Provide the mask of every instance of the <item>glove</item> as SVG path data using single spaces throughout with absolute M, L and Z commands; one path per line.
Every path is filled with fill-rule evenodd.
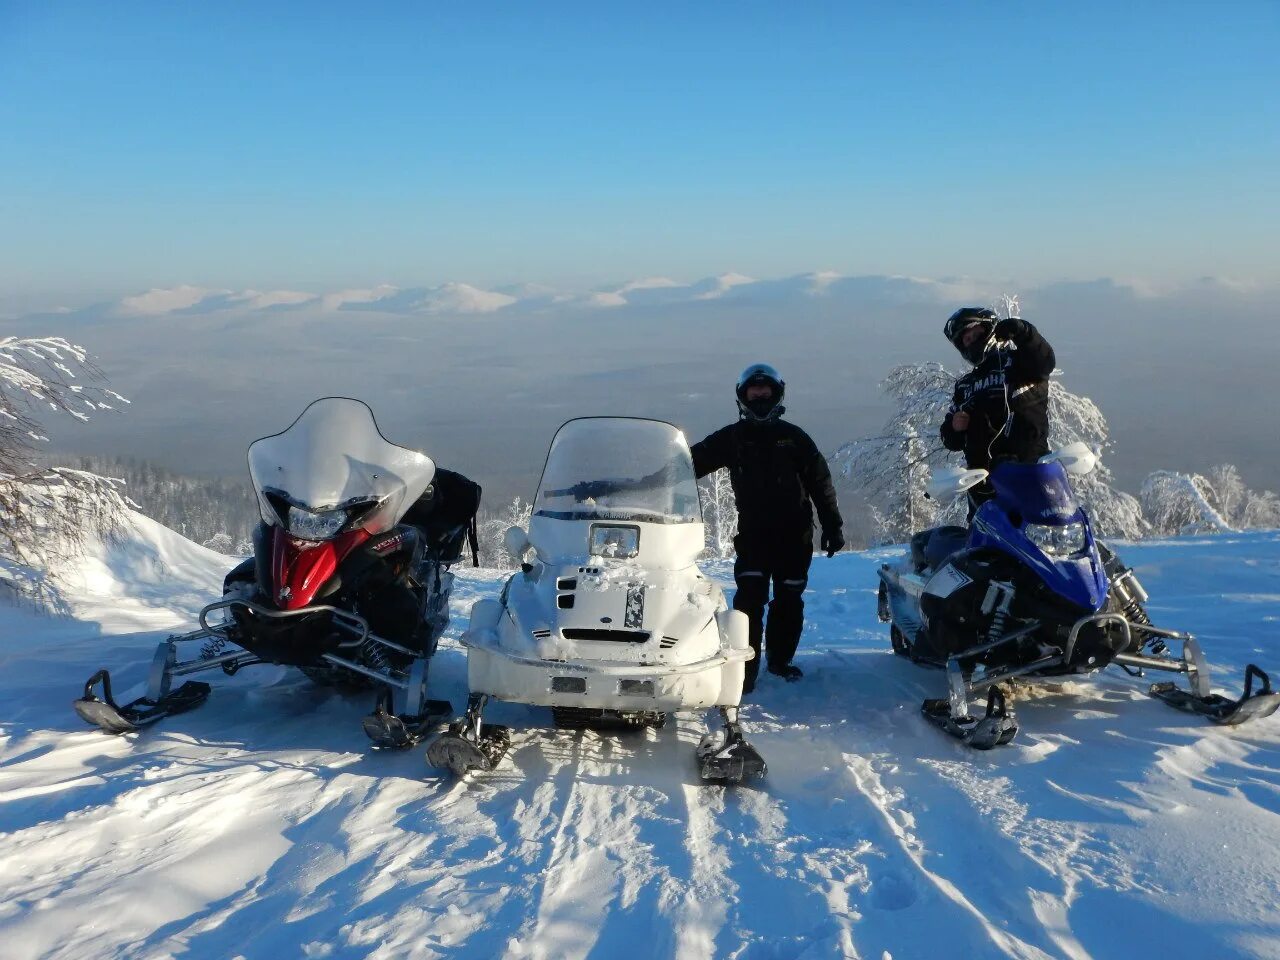
M 823 530 L 820 543 L 821 550 L 826 552 L 826 557 L 831 558 L 844 547 L 846 542 L 840 530 L 828 531 Z
M 1000 340 L 1015 340 L 1022 331 L 1023 327 L 1023 321 L 1019 318 L 1007 318 L 998 322 L 994 328 L 993 333 L 994 338 Z

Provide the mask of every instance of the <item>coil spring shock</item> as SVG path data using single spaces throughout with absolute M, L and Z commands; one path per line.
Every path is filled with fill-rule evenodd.
M 367 639 L 361 648 L 360 659 L 365 665 L 375 669 L 391 672 L 392 667 L 382 646 L 374 641 Z
M 1004 635 L 1009 615 L 1009 608 L 1013 595 L 1013 589 L 1011 585 L 992 581 L 982 605 L 982 612 L 991 616 L 986 638 L 988 643 L 993 643 L 999 640 Z
M 1136 598 L 1130 598 L 1128 601 L 1123 603 L 1121 608 L 1127 619 L 1134 623 L 1149 625 L 1151 624 L 1149 617 L 1139 602 Z
M 230 642 L 224 635 L 218 635 L 207 641 L 200 648 L 200 659 L 208 660 L 220 655 L 226 648 Z
M 1112 593 L 1117 601 L 1121 611 L 1132 624 L 1151 626 L 1151 621 L 1142 604 L 1147 595 L 1129 568 L 1122 568 L 1111 580 Z M 1153 654 L 1164 654 L 1167 650 L 1167 645 L 1162 638 L 1148 634 L 1143 643 Z

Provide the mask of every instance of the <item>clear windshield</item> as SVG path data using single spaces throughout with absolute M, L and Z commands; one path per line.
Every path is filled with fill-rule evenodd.
M 577 520 L 592 519 L 657 523 L 685 523 L 701 521 L 695 476 L 689 447 L 683 433 L 670 424 L 651 420 L 600 417 L 572 420 L 562 426 L 553 439 L 535 501 L 535 515 L 556 519 Z
M 324 398 L 311 403 L 291 426 L 283 432 L 254 441 L 248 452 L 249 470 L 266 522 L 278 522 L 266 495 L 274 495 L 295 506 L 315 512 L 378 505 L 363 516 L 360 526 L 376 534 L 392 528 L 430 483 L 436 470 L 433 461 L 423 454 L 389 443 L 380 433 L 369 406 L 349 398 Z

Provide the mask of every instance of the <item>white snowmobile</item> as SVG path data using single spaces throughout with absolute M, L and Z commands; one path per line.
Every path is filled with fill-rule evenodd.
M 509 730 L 482 722 L 482 713 L 489 698 L 550 707 L 557 727 L 585 728 L 660 726 L 669 712 L 719 707 L 724 727 L 703 737 L 696 751 L 703 779 L 733 783 L 766 773 L 765 762 L 743 736 L 738 717 L 746 661 L 751 658 L 746 614 L 729 609 L 720 587 L 701 572 L 694 561 L 704 547 L 704 531 L 691 455 L 684 434 L 668 423 L 643 419 L 595 417 L 570 420 L 553 437 L 527 532 L 515 526 L 506 532 L 508 549 L 520 560 L 532 546 L 536 556 L 507 582 L 499 600 L 478 600 L 461 642 L 467 647 L 470 697 L 466 713 L 428 747 L 427 762 L 461 776 L 472 770 L 491 770 L 508 749 Z
M 124 705 L 114 702 L 108 671 L 97 671 L 73 705 L 82 718 L 109 733 L 127 733 L 202 704 L 210 692 L 209 684 L 191 680 L 174 689 L 172 680 L 217 668 L 229 674 L 256 663 L 295 665 L 317 682 L 362 686 L 374 682 L 382 691 L 373 713 L 365 719 L 365 730 L 379 746 L 411 746 L 433 722 L 453 711 L 447 702 L 427 699 L 428 665 L 448 621 L 449 560 L 427 543 L 424 531 L 401 520 L 432 481 L 436 466 L 426 455 L 390 443 L 381 436 L 371 410 L 359 400 L 331 397 L 312 402 L 287 430 L 251 443 L 247 461 L 263 519 L 255 532 L 255 555 L 232 570 L 224 580 L 224 598 L 202 609 L 199 629 L 161 641 L 153 658 L 145 695 Z M 179 644 L 201 643 L 199 657 L 179 661 Z

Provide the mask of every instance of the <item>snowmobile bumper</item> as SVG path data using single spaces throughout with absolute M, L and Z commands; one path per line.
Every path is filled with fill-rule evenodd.
M 1280 693 L 1273 692 L 1268 675 L 1254 664 L 1249 664 L 1246 669 L 1244 691 L 1239 699 L 1232 699 L 1216 694 L 1200 696 L 1178 689 L 1170 682 L 1152 684 L 1148 692 L 1152 696 L 1178 709 L 1204 716 L 1219 724 L 1232 726 L 1273 715 L 1280 706 Z M 1259 689 L 1253 690 L 1253 682 L 1256 677 L 1260 682 Z
M 739 704 L 745 662 L 755 654 L 749 649 L 721 648 L 717 654 L 689 664 L 643 664 L 617 661 L 547 660 L 515 654 L 496 646 L 463 639 L 468 648 L 469 689 L 483 691 L 497 699 L 542 706 L 617 710 L 626 713 L 667 712 Z

